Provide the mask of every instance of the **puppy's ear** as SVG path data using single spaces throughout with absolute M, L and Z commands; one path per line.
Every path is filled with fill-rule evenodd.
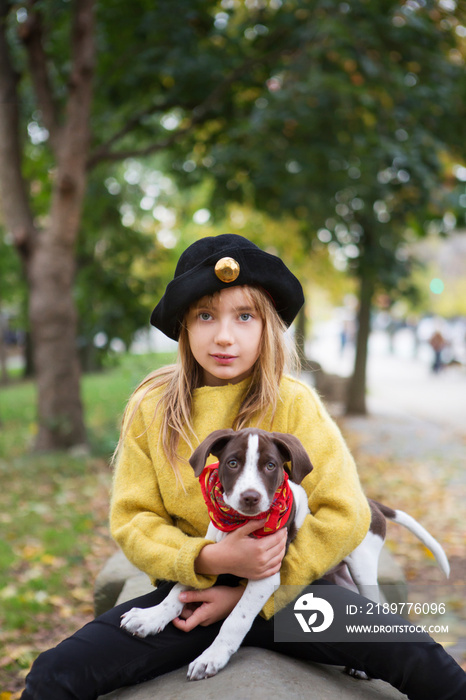
M 218 457 L 229 440 L 236 434 L 234 430 L 230 429 L 221 429 L 213 432 L 207 436 L 194 451 L 189 460 L 189 462 L 193 469 L 196 476 L 198 477 L 201 473 L 205 465 L 208 455 L 212 454 Z
M 307 453 L 299 439 L 294 436 L 295 435 L 273 432 L 272 436 L 275 443 L 284 456 L 284 459 L 291 462 L 292 468 L 292 480 L 298 484 L 312 471 L 313 466 Z

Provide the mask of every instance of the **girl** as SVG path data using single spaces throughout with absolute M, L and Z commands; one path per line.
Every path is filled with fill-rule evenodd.
M 302 286 L 278 258 L 263 251 L 243 237 L 229 234 L 201 239 L 182 254 L 173 279 L 151 317 L 152 324 L 179 342 L 179 362 L 147 377 L 133 395 L 125 415 L 115 471 L 110 520 L 112 534 L 130 560 L 159 584 L 152 593 L 108 611 L 58 646 L 38 657 L 27 679 L 23 700 L 90 700 L 119 687 L 139 683 L 188 664 L 213 642 L 223 621 L 242 595 L 241 578 L 260 579 L 280 571 L 282 584 L 304 585 L 318 580 L 363 540 L 369 525 L 369 511 L 353 461 L 340 434 L 312 389 L 283 374 L 288 353 L 283 331 L 291 324 L 303 302 Z M 203 538 L 209 522 L 199 483 L 187 461 L 194 448 L 214 429 L 252 426 L 297 435 L 307 450 L 315 469 L 303 480 L 311 512 L 285 555 L 285 530 L 257 540 L 249 536 L 264 521 L 252 521 L 215 544 Z M 466 697 L 466 675 L 441 646 L 426 637 L 426 642 L 386 643 L 274 643 L 273 600 L 268 600 L 243 643 L 318 662 L 359 668 L 374 678 L 384 679 L 415 700 L 452 700 Z M 175 580 L 197 589 L 183 594 L 184 612 L 160 634 L 141 639 L 120 629 L 120 616 L 132 607 L 152 607 L 164 598 Z M 355 594 L 335 586 L 337 594 L 353 603 Z M 387 624 L 386 614 L 381 621 L 372 615 L 370 622 Z

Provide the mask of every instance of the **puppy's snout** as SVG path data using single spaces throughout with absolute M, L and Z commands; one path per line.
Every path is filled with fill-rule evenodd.
M 259 504 L 261 497 L 260 493 L 252 489 L 249 489 L 241 494 L 241 502 L 244 507 L 251 509 L 255 507 Z

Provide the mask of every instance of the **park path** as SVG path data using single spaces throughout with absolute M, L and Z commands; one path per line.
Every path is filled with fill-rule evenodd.
M 428 344 L 421 344 L 415 357 L 411 335 L 401 331 L 391 345 L 386 333 L 374 332 L 370 337 L 367 373 L 368 395 L 368 407 L 371 414 L 404 417 L 408 419 L 416 418 L 442 426 L 456 434 L 466 436 L 466 366 L 455 366 L 446 368 L 438 374 L 431 373 L 432 352 Z M 333 332 L 324 328 L 322 333 L 313 340 L 308 351 L 308 355 L 321 363 L 325 371 L 348 377 L 352 370 L 354 359 L 354 351 L 352 346 L 346 346 L 344 353 L 340 352 L 338 336 Z

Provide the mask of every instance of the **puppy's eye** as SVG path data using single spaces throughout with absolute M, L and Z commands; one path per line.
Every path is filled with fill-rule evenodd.
M 270 462 L 266 464 L 266 468 L 268 471 L 272 471 L 274 470 L 276 466 L 273 462 Z
M 232 468 L 230 469 L 235 469 L 238 467 L 238 463 L 237 460 L 232 459 L 227 462 L 228 467 Z

